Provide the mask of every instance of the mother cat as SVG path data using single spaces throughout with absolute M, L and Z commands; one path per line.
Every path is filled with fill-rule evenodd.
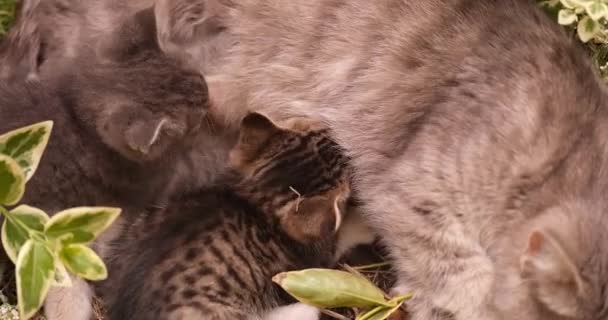
M 400 278 L 400 289 L 417 293 L 410 306 L 414 319 L 604 319 L 608 314 L 608 143 L 608 99 L 602 84 L 594 77 L 582 50 L 530 0 L 468 0 L 384 1 L 344 0 L 284 1 L 262 0 L 161 0 L 156 4 L 157 25 L 162 49 L 209 76 L 213 96 L 223 104 L 214 114 L 232 126 L 246 113 L 242 105 L 277 116 L 316 116 L 331 125 L 338 139 L 351 155 L 358 174 L 356 186 L 365 200 L 371 223 L 379 230 L 392 253 Z

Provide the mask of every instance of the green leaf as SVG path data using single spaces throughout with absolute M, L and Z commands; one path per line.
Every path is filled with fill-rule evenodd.
M 593 20 L 588 17 L 584 17 L 584 18 L 580 20 L 577 27 L 577 31 L 578 35 L 582 42 L 587 42 L 593 38 L 599 33 L 600 29 L 600 24 Z
M 594 1 L 586 5 L 586 10 L 588 14 L 591 19 L 597 21 L 602 18 L 607 16 L 608 14 L 608 5 L 606 5 L 606 3 L 598 1 Z
M 46 121 L 14 130 L 0 136 L 0 153 L 10 156 L 20 165 L 24 172 L 25 180 L 28 181 L 33 175 L 37 168 L 43 153 L 47 145 L 50 134 L 52 130 L 53 121 Z
M 567 9 L 563 9 L 559 11 L 558 18 L 558 23 L 561 25 L 570 25 L 575 22 L 576 22 L 577 18 L 577 16 L 575 12 L 571 10 Z
M 14 264 L 16 263 L 19 251 L 26 241 L 31 238 L 31 232 L 43 232 L 45 223 L 49 220 L 49 218 L 46 213 L 39 209 L 25 205 L 22 205 L 9 212 L 5 212 L 6 217 L 2 226 L 1 235 L 2 243 L 8 256 Z
M 61 260 L 56 257 L 55 258 L 55 272 L 54 277 L 52 282 L 52 286 L 63 287 L 70 287 L 72 286 L 72 282 L 69 274 L 66 268 L 62 262 Z
M 25 188 L 25 177 L 22 169 L 15 161 L 6 155 L 0 154 L 0 204 L 10 205 L 14 205 L 22 198 Z
M 85 279 L 95 281 L 107 279 L 107 270 L 105 265 L 101 259 L 92 249 L 80 244 L 71 244 L 61 248 L 59 256 L 60 258 L 70 272 Z
M 569 9 L 572 9 L 579 8 L 582 6 L 578 1 L 574 0 L 560 0 L 563 6 Z
M 85 244 L 92 241 L 111 224 L 118 216 L 121 210 L 117 208 L 101 207 L 77 207 L 59 212 L 48 221 L 45 227 L 45 233 L 49 238 L 60 241 L 65 244 Z
M 273 281 L 279 285 L 292 296 L 303 303 L 322 308 L 357 307 L 363 308 L 381 305 L 389 307 L 394 306 L 385 300 L 383 292 L 368 280 L 363 277 L 342 271 L 326 269 L 307 269 L 305 270 L 281 273 L 273 277 Z
M 54 274 L 54 258 L 51 252 L 44 243 L 28 240 L 24 245 L 19 253 L 16 265 L 16 277 L 18 302 L 21 319 L 29 319 L 41 306 L 49 290 Z

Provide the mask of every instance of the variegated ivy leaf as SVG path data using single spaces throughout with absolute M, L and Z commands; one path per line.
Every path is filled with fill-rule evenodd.
M 361 276 L 342 271 L 327 269 L 308 269 L 297 271 L 280 273 L 274 276 L 272 280 L 283 288 L 288 293 L 301 302 L 314 306 L 322 308 L 355 307 L 366 308 L 379 306 L 394 307 L 394 305 L 385 300 L 383 292 L 368 280 Z
M 47 121 L 14 130 L 0 136 L 0 153 L 7 155 L 14 159 L 24 172 L 26 182 L 33 176 L 37 168 L 43 153 L 47 145 L 48 141 L 53 125 L 53 121 Z
M 70 272 L 85 279 L 95 281 L 107 279 L 107 270 L 105 264 L 93 250 L 81 244 L 71 244 L 64 247 L 60 250 L 59 256 L 61 260 Z
M 601 1 L 596 0 L 589 3 L 585 7 L 588 14 L 591 19 L 597 21 L 602 18 L 604 18 L 608 16 L 608 5 L 605 3 Z
M 16 278 L 18 301 L 19 310 L 21 319 L 29 319 L 41 306 L 47 294 L 52 282 L 55 268 L 54 257 L 52 253 L 44 243 L 33 240 L 28 240 L 23 246 L 19 253 L 16 265 Z
M 570 9 L 581 8 L 583 7 L 583 5 L 580 1 L 576 0 L 560 0 L 561 4 L 565 7 Z
M 31 232 L 43 232 L 45 223 L 49 220 L 49 218 L 46 213 L 39 209 L 25 205 L 21 205 L 7 213 L 1 230 L 1 237 L 3 246 L 8 256 L 14 264 L 16 263 L 19 251 L 26 241 L 31 238 Z
M 572 10 L 568 9 L 563 9 L 559 11 L 558 18 L 558 23 L 561 25 L 570 25 L 575 22 L 576 22 L 577 18 L 577 17 L 576 13 Z
M 22 197 L 25 189 L 25 177 L 23 171 L 17 163 L 13 159 L 6 155 L 0 154 L 0 204 L 13 205 L 17 203 Z
M 101 207 L 77 207 L 60 212 L 53 216 L 47 223 L 45 227 L 45 235 L 50 239 L 59 241 L 64 244 L 86 244 L 92 241 L 103 231 L 110 225 L 111 225 L 118 216 L 121 210 L 117 208 Z
M 587 42 L 596 36 L 600 31 L 601 27 L 599 23 L 593 20 L 588 17 L 584 17 L 584 18 L 580 20 L 577 26 L 577 31 L 578 35 L 582 42 Z

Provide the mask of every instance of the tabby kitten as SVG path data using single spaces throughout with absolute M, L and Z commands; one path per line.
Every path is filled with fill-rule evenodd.
M 177 198 L 164 209 L 148 210 L 124 226 L 107 259 L 111 278 L 101 283 L 99 291 L 106 303 L 110 319 L 258 319 L 277 306 L 292 301 L 270 279 L 279 272 L 314 267 L 328 267 L 333 263 L 336 246 L 336 233 L 342 222 L 350 192 L 350 170 L 339 146 L 328 138 L 328 129 L 307 120 L 291 119 L 280 127 L 261 114 L 253 113 L 245 117 L 242 123 L 239 140 L 230 155 L 231 174 L 224 185 Z
M 413 1 L 399 0 L 372 1 L 360 0 L 158 0 L 156 8 L 160 47 L 211 77 L 224 80 L 224 86 L 210 86 L 210 95 L 222 97 L 216 116 L 235 128 L 247 110 L 262 111 L 274 117 L 308 116 L 325 121 L 352 160 L 356 176 L 354 187 L 362 197 L 368 219 L 390 250 L 398 272 L 400 287 L 417 295 L 408 305 L 414 319 L 490 320 L 495 319 L 605 319 L 608 314 L 608 163 L 608 98 L 605 87 L 595 76 L 583 50 L 531 0 L 488 0 L 484 1 L 438 0 Z

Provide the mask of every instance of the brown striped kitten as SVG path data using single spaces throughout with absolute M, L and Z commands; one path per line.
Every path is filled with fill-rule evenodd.
M 99 288 L 112 320 L 127 319 L 269 319 L 268 311 L 292 301 L 270 279 L 279 272 L 314 267 L 328 267 L 333 264 L 336 247 L 336 232 L 341 224 L 349 196 L 351 171 L 340 147 L 330 139 L 327 128 L 307 120 L 291 119 L 279 126 L 261 114 L 251 113 L 242 120 L 239 140 L 230 155 L 231 176 L 224 185 L 176 199 L 166 208 L 146 212 L 126 225 L 114 246 L 111 256 L 107 259 L 111 277 Z M 303 308 L 307 314 L 315 314 L 315 310 Z

